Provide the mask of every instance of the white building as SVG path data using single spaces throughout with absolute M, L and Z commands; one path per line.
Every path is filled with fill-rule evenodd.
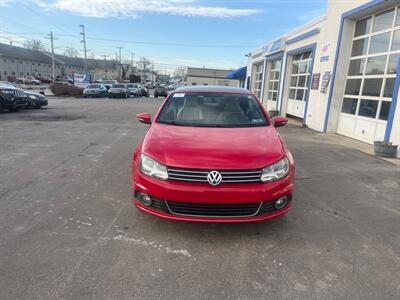
M 400 105 L 396 105 L 399 97 L 400 74 L 399 70 L 400 44 L 400 1 L 388 0 L 379 0 L 369 1 L 361 0 L 347 1 L 329 0 L 326 14 L 266 44 L 250 53 L 247 68 L 247 87 L 259 97 L 268 110 L 278 110 L 280 114 L 300 118 L 306 126 L 321 132 L 337 133 L 372 144 L 375 141 L 389 141 L 397 145 L 400 141 Z
M 232 86 L 239 87 L 239 80 L 235 79 L 229 79 L 228 76 L 233 70 L 210 69 L 206 68 L 198 68 L 188 67 L 187 72 L 187 85 L 201 85 L 224 86 Z

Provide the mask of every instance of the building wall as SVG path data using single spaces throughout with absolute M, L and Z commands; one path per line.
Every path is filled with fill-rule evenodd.
M 227 79 L 228 74 L 233 70 L 212 69 L 202 68 L 197 68 L 189 67 L 187 70 L 187 85 L 199 85 L 228 86 L 232 86 L 239 87 L 239 81 L 235 79 Z
M 281 37 L 286 42 L 278 56 L 282 58 L 282 69 L 279 81 L 278 109 L 282 115 L 286 114 L 292 104 L 289 99 L 292 63 L 296 53 L 302 49 L 312 48 L 314 52 L 311 74 L 320 74 L 318 89 L 309 89 L 309 93 L 304 116 L 299 115 L 305 125 L 318 131 L 325 132 L 340 132 L 338 126 L 343 120 L 342 106 L 347 79 L 354 32 L 355 22 L 363 17 L 392 8 L 400 4 L 400 1 L 382 1 L 378 0 L 370 1 L 361 0 L 353 1 L 346 1 L 328 0 L 326 15 L 316 19 Z M 390 130 L 385 121 L 379 121 L 379 110 L 376 118 L 361 120 L 358 124 L 359 128 L 355 127 L 354 134 L 347 135 L 372 144 L 371 132 L 375 132 L 375 140 L 381 140 L 386 130 Z M 247 67 L 248 87 L 253 93 L 257 92 L 254 69 L 257 64 L 267 62 L 270 56 L 267 50 L 268 44 L 256 49 L 250 53 Z M 393 103 L 395 111 L 394 118 L 386 122 L 394 125 L 389 133 L 391 143 L 399 144 L 400 130 L 399 103 L 396 107 Z M 266 101 L 266 88 L 268 80 L 268 63 L 265 63 L 261 99 L 268 109 L 272 109 Z M 331 74 L 329 85 L 325 91 L 321 90 L 323 76 L 327 73 Z M 359 110 L 361 98 L 365 97 L 362 90 L 359 95 L 358 108 Z M 371 127 L 371 120 L 377 123 L 376 127 Z M 368 137 L 363 138 L 364 130 L 368 133 Z M 386 82 L 384 78 L 382 91 Z M 310 85 L 312 82 L 312 76 L 310 76 Z M 380 98 L 380 104 L 385 99 Z M 362 75 L 364 79 L 370 77 Z
M 29 75 L 41 74 L 43 76 L 50 76 L 52 73 L 52 67 L 48 63 L 42 62 L 32 61 L 19 59 L 5 56 L 0 56 L 0 70 L 1 78 L 6 79 L 7 76 L 14 75 L 18 77 L 20 76 Z M 60 71 L 60 64 L 56 70 Z
M 239 81 L 235 79 L 218 78 L 204 77 L 187 76 L 187 84 L 188 86 L 195 85 L 200 85 L 221 86 L 229 86 L 238 87 L 239 85 Z

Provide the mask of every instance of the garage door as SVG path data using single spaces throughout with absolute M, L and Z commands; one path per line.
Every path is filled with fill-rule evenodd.
M 267 64 L 267 76 L 266 78 L 267 80 L 264 97 L 267 110 L 276 110 L 278 109 L 277 105 L 277 101 L 279 93 L 279 85 L 281 66 L 281 59 L 277 59 L 277 60 L 268 61 Z
M 287 108 L 287 114 L 302 118 L 304 117 L 304 113 L 308 96 L 309 90 L 308 91 L 310 77 L 312 58 L 312 53 L 313 52 L 309 51 L 293 56 L 291 70 L 289 92 Z
M 400 55 L 400 12 L 398 8 L 394 8 L 357 21 L 354 28 L 351 54 L 339 121 L 338 128 L 338 133 L 370 143 L 376 140 L 383 140 L 394 87 L 397 65 Z

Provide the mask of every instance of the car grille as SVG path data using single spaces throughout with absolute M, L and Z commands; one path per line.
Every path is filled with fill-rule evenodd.
M 262 170 L 259 169 L 255 170 L 216 170 L 221 173 L 222 179 L 222 183 L 245 183 L 260 182 L 261 174 Z M 184 169 L 178 168 L 168 167 L 168 173 L 169 179 L 174 180 L 193 182 L 197 182 L 208 183 L 207 177 L 208 173 L 213 170 L 195 169 Z
M 23 96 L 24 94 L 24 92 L 19 90 L 14 90 L 13 93 L 15 96 Z
M 168 206 L 171 213 L 179 215 L 196 216 L 219 217 L 247 217 L 256 215 L 261 207 L 261 203 L 237 204 L 206 204 L 190 203 L 180 202 L 166 201 Z

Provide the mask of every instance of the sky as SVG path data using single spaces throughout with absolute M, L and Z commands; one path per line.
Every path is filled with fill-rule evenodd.
M 178 66 L 186 66 L 234 69 L 247 64 L 245 54 L 271 40 L 323 14 L 326 10 L 327 0 L 0 0 L 0 42 L 9 43 L 11 39 L 14 45 L 20 45 L 25 40 L 40 39 L 48 50 L 51 42 L 45 37 L 51 30 L 56 38 L 54 42 L 56 52 L 62 54 L 68 46 L 77 50 L 83 55 L 79 24 L 84 24 L 86 32 L 88 55 L 97 58 L 115 59 L 117 47 L 122 47 L 121 54 L 123 58 L 136 61 L 141 57 L 147 57 L 154 63 L 155 69 L 171 72 Z

